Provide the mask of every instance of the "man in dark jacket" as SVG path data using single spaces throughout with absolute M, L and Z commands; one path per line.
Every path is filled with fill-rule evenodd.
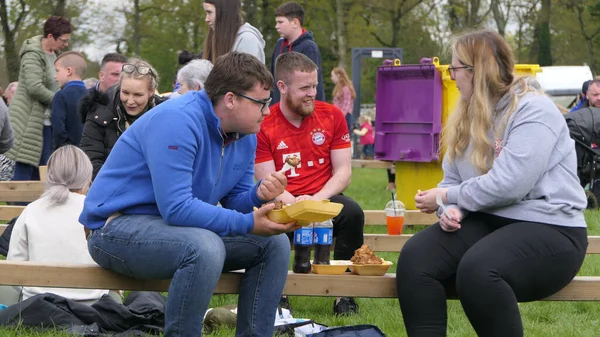
M 305 15 L 304 9 L 297 2 L 289 2 L 283 4 L 277 8 L 275 12 L 276 22 L 276 29 L 281 37 L 277 42 L 274 49 L 271 66 L 271 73 L 275 76 L 275 64 L 277 57 L 281 54 L 292 51 L 301 53 L 309 57 L 318 67 L 318 80 L 317 91 L 315 99 L 321 101 L 326 101 L 325 96 L 323 83 L 321 55 L 318 47 L 314 40 L 312 32 L 308 31 L 302 27 Z M 272 94 L 272 106 L 280 101 L 280 93 L 275 82 Z

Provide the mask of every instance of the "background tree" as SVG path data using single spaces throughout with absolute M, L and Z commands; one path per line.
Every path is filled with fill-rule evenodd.
M 449 25 L 450 29 L 453 33 L 457 33 L 469 29 L 481 27 L 492 10 L 492 5 L 486 0 L 447 0 L 446 8 L 448 15 Z M 490 0 L 494 2 L 498 0 Z

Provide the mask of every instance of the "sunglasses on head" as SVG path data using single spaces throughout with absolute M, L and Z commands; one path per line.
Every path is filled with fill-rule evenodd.
M 151 68 L 148 66 L 144 66 L 142 65 L 140 66 L 132 64 L 123 64 L 122 68 L 122 72 L 129 73 L 133 73 L 134 71 L 141 75 L 145 75 L 149 74 L 154 77 L 155 75 Z

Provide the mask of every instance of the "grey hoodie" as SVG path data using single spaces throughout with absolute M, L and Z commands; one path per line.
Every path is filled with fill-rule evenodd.
M 482 176 L 471 163 L 470 158 L 473 148 L 468 147 L 465 154 L 451 163 L 445 157 L 443 162 L 444 178 L 438 186 L 448 188 L 447 196 L 449 204 L 458 205 L 465 215 L 470 211 L 480 211 L 512 219 L 571 227 L 586 227 L 583 211 L 586 206 L 586 197 L 576 173 L 576 156 L 574 142 L 570 137 L 564 118 L 551 100 L 542 94 L 528 93 L 521 98 L 515 111 L 509 119 L 502 139 L 492 139 L 496 145 L 496 157 L 490 170 Z M 499 102 L 496 108 L 496 128 L 500 127 L 508 105 L 508 96 L 504 96 Z
M 261 62 L 265 63 L 265 54 L 264 52 L 265 42 L 262 35 L 259 30 L 248 23 L 245 23 L 239 28 L 236 39 L 233 46 L 232 51 L 244 52 L 252 55 L 259 59 Z

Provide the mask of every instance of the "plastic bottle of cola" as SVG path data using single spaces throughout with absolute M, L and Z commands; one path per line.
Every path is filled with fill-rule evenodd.
M 332 220 L 327 220 L 323 222 L 314 222 L 314 234 L 315 254 L 313 264 L 330 264 L 330 250 L 332 242 L 333 230 L 333 224 Z
M 293 269 L 292 267 L 294 273 L 310 273 L 311 271 L 310 257 L 312 244 L 313 244 L 313 230 L 312 226 L 306 226 L 301 228 L 294 231 L 294 258 Z

